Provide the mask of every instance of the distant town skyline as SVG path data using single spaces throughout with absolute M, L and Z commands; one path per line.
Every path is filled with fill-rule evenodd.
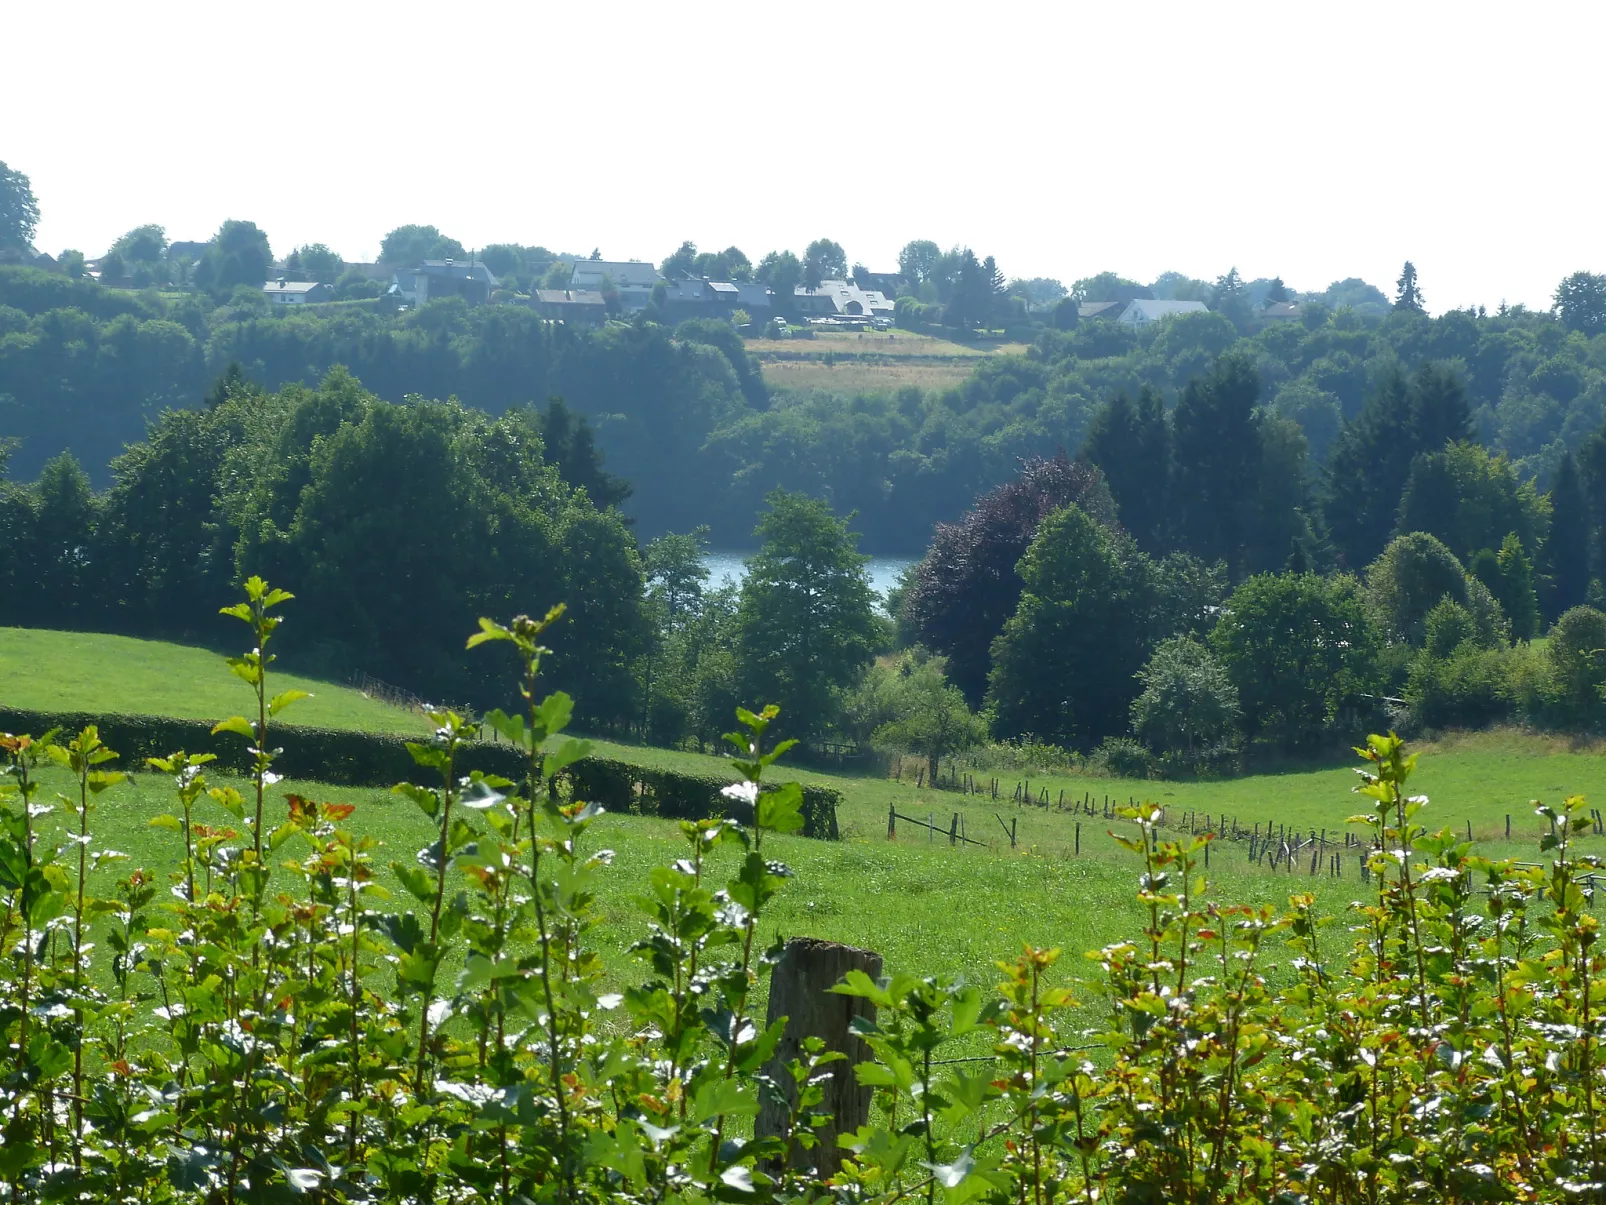
M 1358 4 L 1319 10 L 1272 4 L 964 7 L 887 1 L 873 7 L 805 9 L 727 4 L 574 6 L 286 4 L 263 9 L 166 2 L 138 9 L 104 4 L 35 5 L 7 17 L 15 46 L 93 47 L 100 65 L 60 87 L 60 54 L 12 56 L 0 88 L 0 159 L 30 176 L 41 212 L 37 246 L 96 255 L 135 224 L 161 222 L 172 239 L 207 239 L 227 217 L 255 220 L 278 253 L 322 241 L 349 260 L 372 260 L 387 229 L 430 222 L 471 248 L 504 241 L 657 263 L 688 238 L 709 251 L 736 244 L 752 258 L 828 236 L 873 270 L 892 270 L 903 243 L 920 237 L 994 256 L 1005 275 L 1073 280 L 1109 269 L 1144 282 L 1169 269 L 1212 280 L 1234 266 L 1245 279 L 1276 275 L 1303 291 L 1356 275 L 1391 293 L 1403 260 L 1415 262 L 1429 311 L 1506 302 L 1547 309 L 1557 282 L 1574 270 L 1606 271 L 1606 225 L 1598 218 L 1603 169 L 1593 148 L 1593 55 L 1606 33 L 1606 8 L 1578 2 L 1523 5 Z

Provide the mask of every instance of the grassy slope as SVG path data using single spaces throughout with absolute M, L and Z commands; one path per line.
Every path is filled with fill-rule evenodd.
M 111 635 L 0 627 L 0 703 L 26 708 L 117 713 L 139 713 L 214 720 L 239 712 L 250 705 L 249 688 L 228 672 L 220 655 L 205 649 Z M 352 688 L 276 673 L 275 690 L 306 689 L 315 696 L 298 703 L 285 717 L 306 725 L 412 734 L 423 730 L 424 721 L 405 711 L 367 698 Z
M 917 789 L 908 782 L 799 772 L 799 779 L 840 787 L 846 796 L 841 818 L 845 836 L 884 836 L 889 805 L 908 816 L 933 816 L 945 829 L 959 811 L 970 836 L 995 841 L 1003 836 L 996 816 L 1016 820 L 1020 845 L 1058 852 L 1074 846 L 1077 816 L 1055 809 L 1062 790 L 1067 801 L 1083 796 L 1150 799 L 1165 804 L 1176 822 L 1189 810 L 1214 818 L 1226 811 L 1246 827 L 1270 821 L 1290 828 L 1341 831 L 1348 817 L 1366 809 L 1351 792 L 1356 777 L 1350 768 L 1338 768 L 1206 782 L 1174 782 L 1063 776 L 1030 779 L 1032 795 L 1047 787 L 1051 807 L 1023 807 L 1010 800 L 1018 777 L 999 774 L 1001 798 L 996 801 L 947 790 Z M 1420 749 L 1422 759 L 1412 789 L 1431 798 L 1423 823 L 1464 828 L 1469 819 L 1479 841 L 1503 840 L 1505 814 L 1511 815 L 1513 838 L 1538 838 L 1541 827 L 1528 802 L 1536 797 L 1555 804 L 1565 795 L 1583 794 L 1606 811 L 1606 757 L 1588 749 L 1572 749 L 1561 741 L 1508 731 L 1461 735 Z M 646 764 L 717 773 L 720 759 L 702 755 L 599 742 L 609 755 Z M 1107 827 L 1103 821 L 1081 817 L 1084 844 Z M 900 829 L 900 840 L 914 836 L 906 826 Z

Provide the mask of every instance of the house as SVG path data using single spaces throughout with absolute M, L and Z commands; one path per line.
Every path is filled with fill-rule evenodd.
M 321 282 L 308 282 L 288 281 L 282 276 L 275 280 L 266 282 L 262 287 L 264 295 L 270 303 L 281 305 L 298 305 L 330 301 L 330 290 Z
M 617 294 L 620 308 L 629 311 L 642 310 L 651 300 L 653 287 L 666 280 L 652 264 L 638 261 L 577 260 L 574 265 L 569 284 L 570 290 L 589 290 L 607 293 L 610 289 Z
M 666 282 L 660 306 L 665 321 L 675 323 L 691 318 L 710 317 L 728 320 L 739 309 L 747 312 L 750 320 L 760 322 L 767 321 L 773 307 L 773 293 L 762 283 L 713 281 L 702 279 L 681 279 Z
M 1182 314 L 1208 312 L 1208 308 L 1203 302 L 1194 301 L 1136 299 L 1131 301 L 1115 320 L 1121 323 L 1136 326 L 1147 325 L 1162 319 Z
M 736 282 L 734 286 L 736 290 L 736 308 L 746 311 L 754 323 L 761 324 L 769 320 L 774 308 L 774 294 L 765 284 L 758 282 Z
M 901 290 L 909 285 L 909 279 L 899 272 L 878 272 L 860 271 L 853 276 L 852 282 L 862 289 L 876 291 L 890 298 L 895 298 Z
M 395 273 L 390 292 L 405 302 L 417 306 L 443 297 L 461 296 L 472 305 L 487 304 L 493 290 L 500 287 L 500 281 L 482 262 L 458 262 L 449 258 L 444 260 L 424 260 L 415 269 L 406 269 Z
M 1298 303 L 1290 302 L 1274 302 L 1267 305 L 1260 314 L 1260 319 L 1267 324 L 1294 321 L 1299 321 L 1302 317 L 1302 308 Z
M 558 290 L 538 289 L 533 292 L 530 303 L 540 316 L 549 320 L 580 324 L 599 325 L 605 322 L 608 315 L 605 299 L 598 290 Z
M 1104 301 L 1100 302 L 1080 302 L 1078 308 L 1078 316 L 1081 321 L 1095 318 L 1114 319 L 1118 318 L 1124 309 L 1125 303 L 1114 301 Z
M 894 316 L 894 304 L 882 293 L 875 290 L 865 290 L 850 282 L 838 280 L 827 280 L 812 290 L 800 285 L 794 290 L 794 308 L 803 317 L 886 319 L 891 321 Z
M 722 316 L 720 308 L 721 294 L 717 293 L 711 283 L 705 279 L 684 278 L 666 282 L 660 305 L 660 309 L 665 320 L 674 323 L 693 318 Z

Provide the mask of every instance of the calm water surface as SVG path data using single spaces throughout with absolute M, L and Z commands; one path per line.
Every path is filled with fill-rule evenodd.
M 746 573 L 744 561 L 752 555 L 752 551 L 716 550 L 705 555 L 703 562 L 710 572 L 709 587 L 716 587 L 727 582 L 739 584 Z M 897 576 L 917 559 L 908 557 L 872 557 L 866 567 L 872 588 L 884 599 L 886 591 L 896 584 Z

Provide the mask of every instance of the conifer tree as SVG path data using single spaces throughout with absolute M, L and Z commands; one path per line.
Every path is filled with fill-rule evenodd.
M 1425 304 L 1418 282 L 1416 269 L 1411 261 L 1406 261 L 1397 282 L 1397 292 L 1394 306 L 1395 310 L 1406 310 L 1420 313 L 1425 312 Z
M 1550 492 L 1551 524 L 1543 552 L 1543 563 L 1548 578 L 1547 615 L 1552 619 L 1587 600 L 1590 575 L 1589 545 L 1590 527 L 1587 501 L 1576 463 L 1570 452 L 1565 452 L 1556 470 Z

